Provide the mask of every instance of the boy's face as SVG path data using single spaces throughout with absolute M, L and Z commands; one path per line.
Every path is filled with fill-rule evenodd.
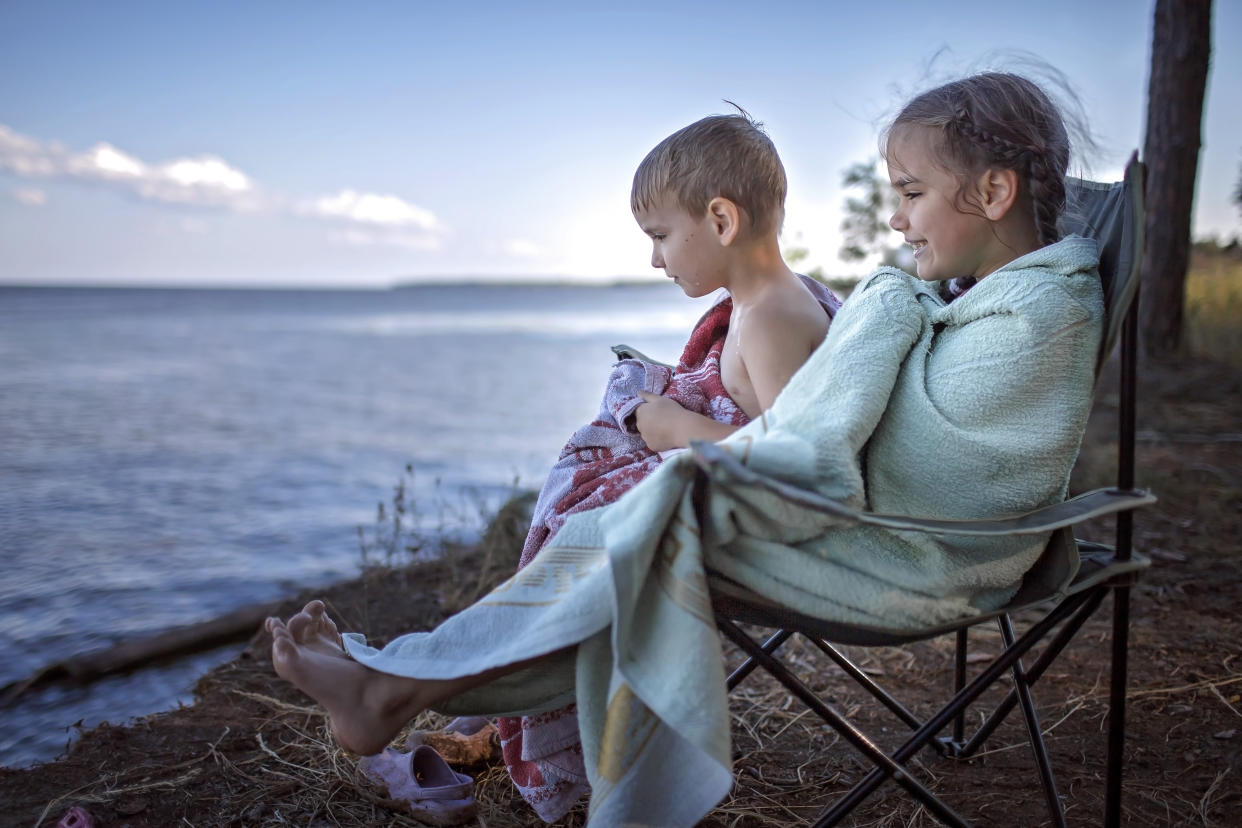
M 663 196 L 650 209 L 635 211 L 635 217 L 641 229 L 651 238 L 653 246 L 651 263 L 653 267 L 662 269 L 691 298 L 707 295 L 723 286 L 722 278 L 724 271 L 723 248 L 709 213 L 697 218 L 688 213 L 671 197 Z

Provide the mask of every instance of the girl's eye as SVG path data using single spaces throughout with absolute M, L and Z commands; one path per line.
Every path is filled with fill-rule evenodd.
M 906 192 L 903 196 L 909 200 L 912 200 L 921 194 L 918 192 Z

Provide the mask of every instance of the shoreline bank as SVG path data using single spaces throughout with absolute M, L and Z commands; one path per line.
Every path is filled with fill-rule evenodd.
M 1242 627 L 1235 603 L 1242 589 L 1242 442 L 1184 439 L 1242 433 L 1242 379 L 1228 366 L 1190 361 L 1144 370 L 1140 429 L 1152 437 L 1139 445 L 1140 484 L 1155 489 L 1161 501 L 1136 517 L 1135 542 L 1154 562 L 1134 588 L 1124 804 L 1129 824 L 1226 824 L 1242 798 L 1242 779 L 1236 771 L 1242 735 L 1237 716 L 1242 673 L 1234 653 Z M 334 747 L 322 712 L 271 672 L 266 635 L 258 632 L 239 656 L 202 676 L 193 705 L 141 718 L 127 727 L 104 725 L 87 732 L 64 758 L 26 770 L 0 769 L 0 826 L 52 826 L 70 805 L 82 804 L 107 826 L 419 825 L 384 800 L 356 773 L 356 759 Z M 702 823 L 711 828 L 808 824 L 829 796 L 841 792 L 859 773 L 850 750 L 791 707 L 785 710 L 786 693 L 756 675 L 732 695 L 735 792 Z M 511 573 L 521 543 L 512 535 L 490 549 L 455 549 L 442 560 L 395 570 L 373 570 L 348 583 L 291 598 L 277 612 L 287 615 L 311 597 L 327 597 L 333 618 L 377 641 L 434 624 L 470 599 L 470 590 Z M 1035 690 L 1053 762 L 1069 805 L 1082 821 L 1102 812 L 1104 678 L 1110 619 L 1099 613 Z M 925 783 L 981 824 L 1038 824 L 1046 820 L 1044 805 L 1029 793 L 1036 778 L 1027 750 L 1006 749 L 1022 740 L 1020 716 L 997 731 L 983 769 L 977 763 L 929 762 Z M 952 649 L 934 641 L 866 653 L 864 663 L 918 712 L 951 681 L 944 657 Z M 862 726 L 877 737 L 898 735 L 902 728 L 838 678 L 831 665 L 809 647 L 794 653 L 811 670 L 813 687 L 845 708 L 859 707 Z M 1106 377 L 1101 383 L 1076 476 L 1076 489 L 1095 487 L 1116 457 L 1109 440 L 1116 412 Z M 497 828 L 538 824 L 498 765 L 476 774 L 476 794 L 485 824 Z M 870 802 L 858 819 L 920 824 L 921 816 L 895 793 Z M 1083 536 L 1107 540 L 1111 523 L 1088 527 Z M 580 806 L 559 825 L 581 826 L 584 812 Z M 523 518 L 514 520 L 516 538 L 526 533 Z M 430 714 L 414 726 L 439 726 Z

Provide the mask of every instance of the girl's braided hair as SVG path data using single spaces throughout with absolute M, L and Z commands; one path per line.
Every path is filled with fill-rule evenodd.
M 956 80 L 918 95 L 903 108 L 881 137 L 881 152 L 886 157 L 886 146 L 894 134 L 909 127 L 929 128 L 937 137 L 937 155 L 962 184 L 974 175 L 990 167 L 1015 170 L 1029 194 L 1041 244 L 1051 244 L 1059 239 L 1056 223 L 1067 202 L 1064 180 L 1069 163 L 1070 143 L 1060 111 L 1047 94 L 1036 84 L 1014 73 L 987 72 Z

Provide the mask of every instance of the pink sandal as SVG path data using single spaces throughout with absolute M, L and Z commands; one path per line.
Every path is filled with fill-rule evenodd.
M 65 813 L 57 824 L 56 828 L 96 828 L 96 822 L 91 814 L 83 808 L 79 806 L 73 806 Z
M 456 826 L 476 816 L 477 806 L 472 793 L 473 780 L 467 775 L 455 772 L 434 749 L 426 745 L 421 745 L 409 754 L 390 748 L 379 754 L 365 757 L 359 762 L 359 768 L 368 779 L 387 788 L 390 798 L 408 803 L 414 816 L 432 826 Z

